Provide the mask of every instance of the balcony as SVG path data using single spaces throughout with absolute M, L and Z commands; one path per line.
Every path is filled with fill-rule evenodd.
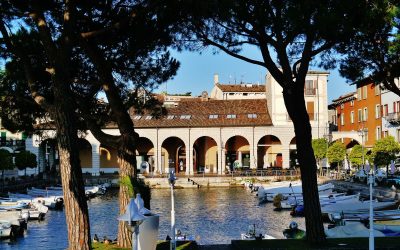
M 316 94 L 316 89 L 314 88 L 305 88 L 304 91 L 305 95 L 308 96 L 315 96 Z
M 400 112 L 397 112 L 393 113 L 389 113 L 385 116 L 384 117 L 389 123 L 394 124 L 400 124 Z

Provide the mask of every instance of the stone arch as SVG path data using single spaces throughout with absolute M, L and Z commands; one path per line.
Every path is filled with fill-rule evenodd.
M 79 151 L 79 155 L 80 163 L 82 168 L 92 168 L 92 147 L 90 143 L 85 139 L 83 138 L 79 138 L 77 142 L 77 146 Z
M 110 172 L 109 170 L 113 168 L 119 168 L 118 158 L 118 154 L 116 149 L 112 148 L 102 144 L 101 143 L 99 147 L 100 161 L 100 169 L 104 169 L 100 171 L 103 171 Z
M 187 161 L 185 148 L 186 148 L 185 144 L 183 140 L 175 136 L 172 136 L 165 139 L 164 140 L 161 145 L 161 171 L 165 173 L 165 169 L 169 169 L 169 171 L 173 170 L 177 173 L 181 173 L 180 172 L 184 173 L 186 170 L 186 166 L 188 166 Z M 181 160 L 182 162 L 184 171 L 181 171 L 179 166 L 180 162 Z
M 250 167 L 250 145 L 248 140 L 244 137 L 239 135 L 235 135 L 235 136 L 230 137 L 226 142 L 224 147 L 226 151 L 226 165 L 231 169 L 229 170 L 233 170 L 233 166 L 236 161 L 239 162 L 242 167 Z
M 193 146 L 193 162 L 194 172 L 199 172 L 205 171 L 205 173 L 217 173 L 218 165 L 218 147 L 216 141 L 212 137 L 206 136 L 201 136 L 194 141 Z
M 137 145 L 136 153 L 137 157 L 137 165 L 139 169 L 140 167 L 140 171 L 144 171 L 148 173 L 154 171 L 155 155 L 155 150 L 153 142 L 148 138 L 146 137 L 139 137 L 139 139 Z
M 257 143 L 257 167 L 259 168 L 278 167 L 282 167 L 282 144 L 279 138 L 273 135 L 266 135 L 259 139 Z

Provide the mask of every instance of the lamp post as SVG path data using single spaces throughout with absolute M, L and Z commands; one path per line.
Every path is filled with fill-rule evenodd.
M 170 250 L 175 250 L 176 248 L 175 229 L 175 219 L 174 200 L 174 186 L 176 179 L 174 171 L 172 170 L 169 174 L 168 180 L 171 188 L 171 235 L 172 235 L 170 243 Z
M 138 250 L 139 230 L 139 226 L 146 218 L 145 216 L 140 213 L 137 204 L 136 204 L 134 199 L 132 198 L 129 203 L 126 207 L 126 211 L 125 214 L 121 215 L 118 219 L 119 220 L 127 222 L 127 225 L 132 232 L 132 250 Z
M 363 127 L 362 129 L 361 129 L 357 131 L 359 136 L 361 136 L 361 140 L 362 154 L 362 167 L 364 170 L 364 141 L 365 131 Z
M 369 229 L 369 250 L 373 250 L 374 248 L 374 235 L 373 216 L 373 200 L 372 196 L 373 190 L 374 176 L 374 172 L 372 167 L 372 170 L 368 177 L 369 185 L 370 196 L 369 219 L 370 228 Z

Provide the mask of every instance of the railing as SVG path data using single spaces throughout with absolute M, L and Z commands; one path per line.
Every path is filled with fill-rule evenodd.
M 390 123 L 399 123 L 400 121 L 400 112 L 396 112 L 392 113 L 388 113 L 385 117 L 386 120 Z
M 0 140 L 0 147 L 9 147 L 14 149 L 17 148 L 21 147 L 25 147 L 25 140 L 2 140 L 4 139 Z
M 305 95 L 309 96 L 313 96 L 316 95 L 316 89 L 315 88 L 311 88 L 309 89 L 308 88 L 304 89 L 304 91 Z

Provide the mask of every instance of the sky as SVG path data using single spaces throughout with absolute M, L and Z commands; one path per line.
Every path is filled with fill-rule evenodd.
M 191 92 L 194 97 L 200 95 L 202 91 L 206 91 L 210 94 L 213 87 L 214 74 L 219 74 L 219 82 L 227 84 L 228 83 L 234 84 L 242 82 L 249 83 L 256 83 L 265 84 L 266 69 L 260 66 L 248 63 L 230 56 L 222 52 L 216 54 L 210 49 L 205 49 L 202 53 L 185 51 L 181 52 L 172 51 L 172 54 L 181 64 L 176 76 L 171 80 L 161 85 L 155 92 L 167 91 L 167 93 L 172 94 Z M 349 92 L 355 91 L 355 87 L 348 84 L 345 79 L 340 76 L 337 70 L 332 70 L 328 79 L 328 103 L 342 95 Z M 244 50 L 242 54 L 255 59 L 260 59 L 259 51 L 249 48 Z M 309 68 L 314 70 L 317 68 Z

